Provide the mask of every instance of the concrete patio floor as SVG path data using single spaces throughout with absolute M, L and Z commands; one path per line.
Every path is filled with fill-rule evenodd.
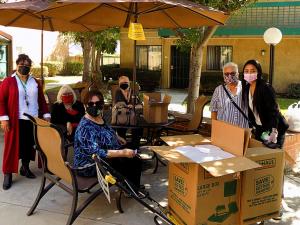
M 41 173 L 35 163 L 31 163 L 32 171 L 37 175 L 36 179 L 30 180 L 15 174 L 13 177 L 13 186 L 7 191 L 2 190 L 3 173 L 0 173 L 0 225 L 44 225 L 48 224 L 55 225 L 62 225 L 66 224 L 71 205 L 71 196 L 67 193 L 56 186 L 43 197 L 34 214 L 29 217 L 26 214 L 35 199 L 40 185 Z M 125 213 L 121 215 L 117 210 L 114 199 L 110 205 L 102 194 L 97 199 L 84 210 L 74 223 L 74 225 L 148 225 L 154 224 L 153 219 L 154 215 L 132 199 L 124 198 L 122 203 Z M 300 177 L 296 174 L 290 174 L 285 177 L 284 191 L 285 195 L 284 208 L 284 214 L 281 221 L 268 220 L 265 225 L 300 225 Z M 141 183 L 145 184 L 152 197 L 165 206 L 167 203 L 167 187 L 168 183 L 167 172 L 167 167 L 160 166 L 157 174 L 143 174 Z M 174 98 L 174 104 L 178 104 L 184 97 L 184 92 L 171 91 Z M 3 134 L 0 130 L 0 166 L 2 169 L 3 145 Z M 80 200 L 87 198 L 88 194 L 80 194 Z M 111 195 L 115 196 L 115 192 Z

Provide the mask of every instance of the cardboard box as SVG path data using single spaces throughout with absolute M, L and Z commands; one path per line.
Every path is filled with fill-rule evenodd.
M 144 119 L 149 123 L 164 123 L 168 122 L 168 106 L 171 100 L 171 96 L 165 95 L 162 101 L 156 101 L 155 98 L 149 99 L 151 98 L 147 95 L 144 95 L 143 100 L 144 98 L 144 104 L 143 111 Z
M 212 134 L 211 141 L 202 137 L 201 135 L 185 135 L 166 137 L 161 137 L 165 142 L 174 146 L 163 146 L 151 147 L 154 151 L 169 161 L 169 174 L 168 197 L 168 202 L 170 210 L 180 224 L 195 225 L 203 224 L 208 225 L 239 225 L 241 220 L 240 209 L 240 203 L 241 181 L 238 177 L 238 173 L 244 171 L 260 167 L 260 165 L 245 157 L 244 154 L 248 144 L 250 130 L 245 130 L 223 122 L 217 121 L 213 121 L 212 126 Z M 232 153 L 235 157 L 226 159 L 200 163 L 196 163 L 191 159 L 186 157 L 175 150 L 176 146 L 188 143 L 191 145 L 206 144 L 210 142 L 228 152 Z
M 281 205 L 283 183 L 284 157 L 284 151 L 279 149 L 272 149 L 266 148 L 259 142 L 251 139 L 248 149 L 246 153 L 246 157 L 254 161 L 262 166 L 253 170 L 243 172 L 242 181 L 241 209 L 242 219 L 244 224 L 252 224 L 255 222 L 269 219 L 278 215 Z

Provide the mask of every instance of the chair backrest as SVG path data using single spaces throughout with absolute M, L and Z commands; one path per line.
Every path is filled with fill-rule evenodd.
M 63 137 L 60 131 L 47 121 L 34 117 L 35 127 L 35 137 L 36 143 L 38 147 L 43 153 L 46 158 L 46 166 L 48 170 L 52 173 L 56 175 L 66 182 L 72 185 L 72 177 L 70 172 L 66 165 L 62 155 L 64 148 Z
M 163 103 L 168 103 L 169 104 L 171 102 L 172 96 L 166 94 L 163 99 Z
M 204 107 L 208 101 L 208 97 L 203 95 L 200 95 L 195 101 L 195 107 L 194 105 L 195 110 L 192 117 L 191 121 L 188 124 L 188 130 L 197 130 L 202 122 L 203 114 Z
M 160 102 L 161 100 L 161 92 L 146 92 L 148 93 L 143 93 L 143 95 L 145 95 L 149 97 L 150 101 L 153 100 L 157 102 Z

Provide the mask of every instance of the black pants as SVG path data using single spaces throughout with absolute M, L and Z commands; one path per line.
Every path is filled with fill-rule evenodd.
M 127 147 L 133 149 L 138 149 L 140 146 L 140 140 L 142 136 L 143 132 L 143 129 L 141 128 L 137 129 L 131 129 L 132 135 L 132 139 L 130 143 L 128 143 Z M 117 130 L 118 135 L 126 140 L 126 133 L 128 129 L 124 128 L 119 128 L 115 130 Z
M 110 158 L 105 160 L 118 172 L 130 181 L 135 187 L 139 188 L 140 184 L 141 173 L 142 167 L 142 162 L 139 157 L 136 157 L 132 158 Z M 89 177 L 93 177 L 97 175 L 95 166 L 92 166 L 85 169 L 79 170 L 78 169 L 77 174 L 80 176 Z
M 33 159 L 33 148 L 34 144 L 33 129 L 33 124 L 28 120 L 19 119 L 19 159 L 21 159 L 23 165 L 28 165 L 31 159 Z

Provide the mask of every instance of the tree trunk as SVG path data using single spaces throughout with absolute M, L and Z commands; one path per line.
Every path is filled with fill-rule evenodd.
M 103 79 L 102 72 L 100 67 L 101 67 L 102 51 L 99 49 L 98 48 L 96 55 L 96 71 L 101 82 L 103 81 Z
M 91 62 L 92 54 L 91 52 L 92 48 L 91 41 L 89 40 L 83 40 L 82 46 L 83 48 L 83 55 L 84 63 L 83 74 L 82 81 L 84 82 L 88 82 L 89 80 L 91 69 Z
M 193 113 L 194 111 L 194 101 L 199 95 L 200 82 L 202 65 L 203 53 L 203 51 L 206 46 L 208 42 L 208 41 L 213 34 L 217 28 L 217 26 L 212 26 L 214 27 L 208 27 L 204 32 L 203 38 L 201 38 L 198 42 L 193 44 L 191 48 L 190 64 L 189 81 L 188 97 L 187 102 L 187 112 L 189 113 Z

